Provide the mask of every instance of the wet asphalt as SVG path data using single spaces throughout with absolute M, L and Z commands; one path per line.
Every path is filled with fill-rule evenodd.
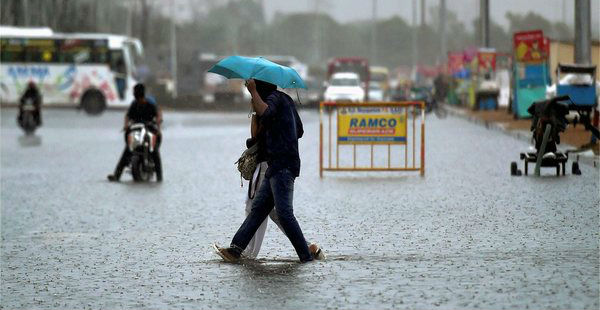
M 339 309 L 599 309 L 599 243 L 600 177 L 598 169 L 582 164 L 582 176 L 555 177 L 553 169 L 543 170 L 543 177 L 510 177 L 509 166 L 528 145 L 509 136 L 451 117 L 443 120 L 427 117 L 426 177 L 413 173 L 328 173 L 320 180 L 318 174 L 318 114 L 313 111 L 302 111 L 306 134 L 300 144 L 302 164 L 301 177 L 296 181 L 294 197 L 295 213 L 307 239 L 321 244 L 329 257 L 326 261 L 299 264 L 289 241 L 271 222 L 258 261 L 235 264 L 224 263 L 210 250 L 213 241 L 226 246 L 243 220 L 246 185 L 240 188 L 240 176 L 233 164 L 242 151 L 250 122 L 245 113 L 165 113 L 162 151 L 164 183 L 135 184 L 127 173 L 120 183 L 109 183 L 105 176 L 113 170 L 123 148 L 121 125 L 124 111 L 109 111 L 96 118 L 71 110 L 44 110 L 44 126 L 32 137 L 25 137 L 15 122 L 16 109 L 1 108 L 1 260 L 0 309 Z

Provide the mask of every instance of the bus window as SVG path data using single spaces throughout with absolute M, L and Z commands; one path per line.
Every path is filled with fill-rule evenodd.
M 60 49 L 60 62 L 67 63 L 88 63 L 92 62 L 92 49 L 88 41 L 83 40 L 79 40 L 67 39 L 62 42 Z
M 92 60 L 94 63 L 107 64 L 109 63 L 109 55 L 108 44 L 107 40 L 94 40 L 93 44 L 92 53 Z
M 13 39 L 2 39 L 0 42 L 0 62 L 23 62 L 25 59 L 24 47 L 23 46 L 21 40 Z
M 108 64 L 109 62 L 109 55 L 108 48 L 100 47 L 95 47 L 93 50 L 92 55 L 92 59 L 94 63 L 104 64 Z
M 24 44 L 25 52 L 25 61 L 33 63 L 48 63 L 57 61 L 56 45 L 55 40 L 49 39 L 27 39 Z

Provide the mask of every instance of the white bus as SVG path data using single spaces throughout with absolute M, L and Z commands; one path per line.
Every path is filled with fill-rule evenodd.
M 33 81 L 41 91 L 44 105 L 65 105 L 81 107 L 89 114 L 98 114 L 108 107 L 127 107 L 133 99 L 132 88 L 137 82 L 135 76 L 136 65 L 143 55 L 143 47 L 138 39 L 120 35 L 93 33 L 55 33 L 49 28 L 24 28 L 0 26 L 0 99 L 2 103 L 17 103 L 29 82 Z

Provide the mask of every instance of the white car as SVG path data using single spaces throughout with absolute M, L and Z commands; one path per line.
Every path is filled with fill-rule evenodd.
M 385 101 L 385 97 L 383 89 L 381 88 L 380 84 L 379 84 L 375 82 L 371 82 L 369 85 L 369 101 L 376 101 L 378 102 Z
M 332 76 L 324 94 L 325 101 L 363 101 L 365 96 L 365 92 L 361 86 L 360 79 L 357 73 L 334 73 Z

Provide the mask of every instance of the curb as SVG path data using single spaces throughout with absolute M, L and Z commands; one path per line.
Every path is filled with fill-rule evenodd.
M 525 142 L 531 143 L 531 135 L 529 132 L 521 130 L 509 130 L 504 126 L 499 123 L 480 119 L 474 116 L 468 115 L 468 113 L 458 108 L 446 105 L 444 106 L 450 115 L 463 119 L 475 124 L 480 125 L 489 130 L 494 130 L 502 132 L 504 134 Z M 600 156 L 596 155 L 592 156 L 584 156 L 573 153 L 568 155 L 579 157 L 579 162 L 595 167 L 600 168 Z M 561 144 L 561 149 L 574 148 L 574 146 L 565 144 Z

